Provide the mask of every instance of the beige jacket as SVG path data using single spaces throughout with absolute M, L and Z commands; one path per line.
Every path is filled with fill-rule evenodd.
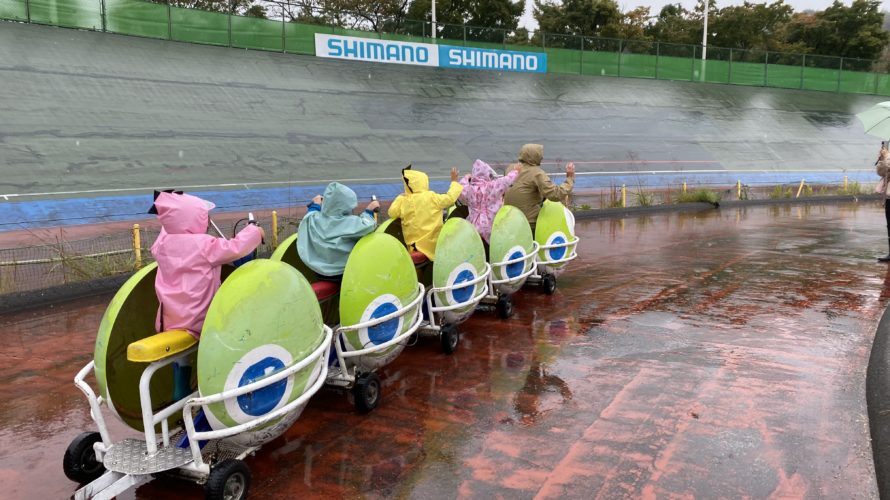
M 888 198 L 888 185 L 890 185 L 890 168 L 890 157 L 879 161 L 876 167 L 876 172 L 881 178 L 881 180 L 876 187 L 875 192 L 884 195 L 885 199 Z
M 504 200 L 505 204 L 514 206 L 523 211 L 531 224 L 535 223 L 544 199 L 554 201 L 564 201 L 573 188 L 574 178 L 568 178 L 559 186 L 554 184 L 540 166 L 543 156 L 543 146 L 536 144 L 526 144 L 521 148 L 519 159 L 522 169 L 518 177 L 507 191 Z M 515 169 L 516 163 L 508 168 L 507 173 Z

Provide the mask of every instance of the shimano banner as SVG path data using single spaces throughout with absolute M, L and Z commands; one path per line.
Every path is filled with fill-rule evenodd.
M 315 37 L 316 56 L 323 57 L 376 62 L 429 66 L 439 66 L 439 54 L 437 46 L 429 44 L 394 41 L 322 34 L 316 32 Z
M 449 68 L 483 69 L 488 70 L 530 72 L 546 72 L 546 53 L 524 52 L 449 46 L 439 46 L 439 66 Z
M 545 53 L 512 51 L 395 41 L 323 34 L 315 33 L 316 56 L 322 57 L 375 62 L 456 68 L 545 73 L 547 64 L 547 57 Z

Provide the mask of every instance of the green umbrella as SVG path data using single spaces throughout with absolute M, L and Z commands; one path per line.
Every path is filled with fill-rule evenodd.
M 856 115 L 862 122 L 866 133 L 880 138 L 885 141 L 890 141 L 890 101 L 886 101 L 877 104 L 873 107 Z

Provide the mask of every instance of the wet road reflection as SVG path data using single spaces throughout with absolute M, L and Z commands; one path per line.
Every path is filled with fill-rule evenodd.
M 431 339 L 413 347 L 383 371 L 384 401 L 370 416 L 356 415 L 344 394 L 326 390 L 313 399 L 293 429 L 249 459 L 256 498 L 328 497 L 503 498 L 730 497 L 876 497 L 864 395 L 865 368 L 875 326 L 890 292 L 890 270 L 873 259 L 887 250 L 883 214 L 876 204 L 834 206 L 762 207 L 579 222 L 580 256 L 549 298 L 533 288 L 515 296 L 516 315 L 507 322 L 479 313 L 462 326 L 462 343 L 456 355 L 445 356 Z M 86 400 L 72 384 L 74 373 L 90 359 L 95 331 L 108 298 L 101 298 L 5 318 L 1 397 L 9 403 L 0 408 L 0 479 L 11 498 L 58 498 L 76 488 L 61 473 L 61 456 L 71 437 L 90 427 Z M 200 498 L 202 489 L 187 482 L 157 480 L 129 495 L 139 498 Z

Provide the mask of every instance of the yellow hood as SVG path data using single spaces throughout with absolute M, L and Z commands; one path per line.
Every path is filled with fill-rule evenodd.
M 406 194 L 419 193 L 429 191 L 429 178 L 425 173 L 418 171 L 413 171 L 410 166 L 402 170 L 403 186 L 404 184 Z

